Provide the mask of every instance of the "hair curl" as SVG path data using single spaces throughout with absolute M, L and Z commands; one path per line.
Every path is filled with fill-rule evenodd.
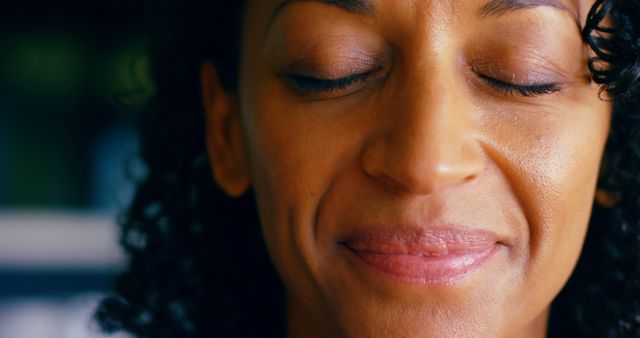
M 215 1 L 193 0 L 185 2 L 151 2 L 151 52 L 156 94 L 140 121 L 141 157 L 148 168 L 148 174 L 141 179 L 133 201 L 121 220 L 121 244 L 129 258 L 128 268 L 115 281 L 115 295 L 104 299 L 95 315 L 105 332 L 127 331 L 140 338 L 190 337 L 284 337 L 286 332 L 284 290 L 263 243 L 253 192 L 237 200 L 228 197 L 213 183 L 205 151 L 204 126 L 198 75 L 201 64 L 208 59 L 216 65 L 224 87 L 231 92 L 236 91 L 240 40 L 244 1 L 227 1 L 224 7 Z M 593 337 L 604 338 L 640 337 L 640 3 L 636 0 L 597 0 L 589 13 L 582 36 L 596 55 L 589 63 L 593 81 L 601 86 L 614 107 L 611 132 L 605 151 L 606 162 L 598 185 L 616 194 L 619 200 L 613 208 L 605 209 L 595 205 L 583 252 L 573 275 L 552 306 L 549 337 Z

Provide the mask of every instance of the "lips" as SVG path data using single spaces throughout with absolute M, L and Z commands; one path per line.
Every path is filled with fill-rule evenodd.
M 440 283 L 451 283 L 461 279 L 468 274 L 482 266 L 500 247 L 498 236 L 492 232 L 462 228 L 430 229 L 387 227 L 369 227 L 351 233 L 340 244 L 351 252 L 358 263 L 362 263 L 374 271 L 405 282 L 425 284 Z

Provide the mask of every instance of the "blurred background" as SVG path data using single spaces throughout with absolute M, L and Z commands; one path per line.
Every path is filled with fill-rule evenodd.
M 103 337 L 91 319 L 96 303 L 106 294 L 114 277 L 124 264 L 124 258 L 117 245 L 116 217 L 131 198 L 136 179 L 144 175 L 144 168 L 135 158 L 137 143 L 133 126 L 136 116 L 153 91 L 148 75 L 144 18 L 144 7 L 137 1 L 48 2 L 27 0 L 11 7 L 0 5 L 0 338 L 78 338 Z

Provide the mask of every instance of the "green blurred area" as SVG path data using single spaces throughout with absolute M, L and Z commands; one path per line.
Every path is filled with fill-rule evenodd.
M 4 11 L 0 30 L 0 208 L 62 207 L 67 208 L 111 208 L 120 190 L 129 188 L 122 178 L 126 176 L 125 162 L 135 154 L 135 137 L 132 131 L 133 122 L 146 101 L 153 93 L 153 86 L 148 74 L 149 66 L 144 28 L 144 8 L 137 2 L 98 2 L 89 4 L 70 6 L 68 10 L 60 9 L 36 12 L 31 10 Z

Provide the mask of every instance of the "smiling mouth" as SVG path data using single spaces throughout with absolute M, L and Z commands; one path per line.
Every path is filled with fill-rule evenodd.
M 489 232 L 461 229 L 427 230 L 416 231 L 410 230 L 400 230 L 372 229 L 355 232 L 339 243 L 344 248 L 348 249 L 349 254 L 358 263 L 365 266 L 370 270 L 403 282 L 415 284 L 451 284 L 463 278 L 486 263 L 502 245 L 495 234 Z

